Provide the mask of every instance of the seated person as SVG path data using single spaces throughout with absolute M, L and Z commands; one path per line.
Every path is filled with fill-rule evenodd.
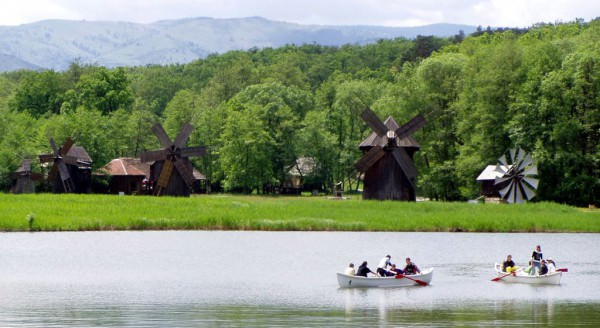
M 508 272 L 506 273 L 514 272 L 519 268 L 517 267 L 516 267 L 511 255 L 507 255 L 507 257 L 506 261 L 503 262 L 502 269 L 503 272 Z
M 523 270 L 525 273 L 530 274 L 530 273 L 532 269 L 533 262 L 530 258 L 528 266 L 524 269 Z
M 395 276 L 398 274 L 402 273 L 402 270 L 398 269 L 395 264 L 392 264 L 389 269 L 386 269 L 384 273 L 384 276 Z
M 355 275 L 356 273 L 354 268 L 354 264 L 352 263 L 351 262 L 347 268 L 346 267 L 345 274 L 350 275 Z
M 370 270 L 367 266 L 367 261 L 364 261 L 359 267 L 356 273 L 357 276 L 360 276 L 367 277 L 367 274 L 370 273 L 374 275 L 376 275 L 376 273 Z
M 540 270 L 539 275 L 544 275 L 548 273 L 548 267 L 546 261 L 547 260 L 542 259 L 541 263 L 541 267 Z
M 553 259 L 549 258 L 547 261 L 548 273 L 552 273 L 556 272 L 556 265 Z
M 413 263 L 409 257 L 407 257 L 406 260 L 406 265 L 404 269 L 403 268 L 404 274 L 409 275 L 419 274 L 420 272 L 419 268 Z
M 390 265 L 391 267 L 391 257 L 390 255 L 386 255 L 379 263 L 377 267 L 377 274 L 382 277 L 387 276 L 388 268 Z

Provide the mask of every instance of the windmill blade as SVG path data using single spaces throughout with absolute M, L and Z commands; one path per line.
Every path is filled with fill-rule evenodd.
M 166 132 L 160 123 L 156 123 L 152 128 L 153 133 L 156 135 L 162 147 L 167 148 L 171 147 L 173 144 L 168 136 Z
M 60 161 L 58 161 L 54 164 L 56 165 L 59 173 L 60 178 L 64 181 L 69 179 L 70 177 L 69 171 L 64 162 Z
M 413 182 L 417 175 L 417 171 L 412 160 L 404 148 L 397 148 L 392 151 L 393 156 L 408 179 L 413 187 L 414 189 L 414 184 Z
M 48 174 L 48 181 L 53 184 L 54 184 L 56 180 L 56 176 L 58 173 L 58 169 L 56 164 L 54 164 L 50 170 Z
M 186 165 L 185 161 L 181 160 L 177 160 L 173 162 L 173 163 L 180 175 L 186 183 L 188 187 L 192 187 L 194 180 L 194 178 L 191 165 Z
M 539 183 L 539 179 L 529 177 L 525 177 L 521 180 L 525 183 L 530 186 L 533 190 L 537 190 L 538 188 Z
M 510 164 L 515 164 L 516 160 L 515 162 L 517 150 L 513 148 L 514 149 L 510 149 L 509 152 L 510 157 L 509 158 Z
M 60 155 L 60 153 L 59 149 L 56 144 L 54 139 L 52 138 L 49 139 L 49 140 L 51 147 L 53 151 L 53 156 L 55 157 Z
M 518 169 L 520 171 L 529 166 L 532 164 L 533 164 L 533 160 L 531 156 L 527 153 L 519 164 Z
M 60 155 L 64 156 L 67 155 L 71 148 L 74 144 L 74 141 L 70 138 L 68 138 L 63 145 L 60 150 Z
M 167 188 L 168 185 L 173 171 L 173 162 L 170 160 L 166 160 L 163 162 L 163 166 L 161 172 L 157 181 L 157 186 L 163 188 Z
M 499 159 L 498 157 L 498 161 L 501 165 L 502 166 L 508 167 L 509 166 L 506 156 L 503 154 Z
M 174 141 L 174 145 L 178 148 L 181 148 L 187 141 L 193 130 L 193 126 L 188 123 L 184 124 L 184 125 Z
M 508 166 L 504 165 L 496 165 L 495 171 L 503 174 L 503 175 L 507 174 L 509 170 Z
M 530 189 L 526 184 L 522 184 L 521 187 L 522 190 L 527 201 L 528 201 L 534 198 L 536 194 L 534 190 Z
M 515 185 L 509 194 L 509 196 L 508 201 L 512 203 L 522 203 L 524 199 L 521 189 L 518 185 Z
M 162 150 L 148 151 L 142 152 L 140 155 L 140 161 L 144 163 L 147 162 L 151 162 L 155 161 L 164 160 L 167 158 L 168 151 L 163 149 Z
M 383 157 L 385 153 L 381 146 L 374 146 L 354 165 L 356 169 L 360 172 L 364 172 L 370 168 L 374 164 L 382 157 Z
M 205 155 L 206 153 L 206 147 L 202 146 L 194 146 L 196 147 L 191 147 L 181 148 L 180 151 L 180 156 L 183 157 L 188 157 L 195 156 L 200 157 Z
M 524 159 L 527 154 L 526 153 L 523 149 L 519 148 L 517 149 L 516 158 L 513 164 L 517 165 L 519 168 Z
M 514 178 L 510 176 L 508 177 L 496 178 L 494 181 L 494 185 L 496 185 L 501 184 L 505 182 L 513 179 Z
M 371 109 L 367 107 L 361 114 L 361 117 L 378 136 L 385 136 L 388 130 L 387 126 L 383 123 Z
M 537 175 L 538 173 L 537 166 L 534 165 L 526 169 L 523 173 L 524 176 L 528 176 Z
M 500 195 L 503 199 L 507 199 L 507 197 L 509 193 L 513 187 L 514 184 L 512 180 L 507 186 L 498 191 Z
M 395 133 L 399 138 L 403 138 L 414 133 L 416 131 L 423 127 L 426 123 L 426 120 L 424 116 L 420 114 L 419 114 L 413 118 L 408 122 L 397 129 L 396 129 Z

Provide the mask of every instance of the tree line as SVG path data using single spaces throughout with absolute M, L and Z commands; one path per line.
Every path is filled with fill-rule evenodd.
M 413 40 L 403 39 L 381 40 L 373 44 L 332 47 L 313 44 L 230 52 L 179 65 L 107 68 L 75 62 L 65 71 L 17 71 L 0 74 L 0 189 L 9 190 L 11 173 L 23 160 L 49 151 L 48 137 L 53 137 L 60 143 L 71 137 L 88 151 L 97 169 L 117 157 L 136 157 L 144 150 L 157 149 L 158 143 L 150 128 L 159 121 L 173 137 L 186 121 L 196 126 L 187 145 L 207 145 L 207 156 L 193 160 L 196 167 L 206 175 L 212 190 L 251 193 L 271 192 L 264 187 L 281 185 L 298 158 L 312 158 L 316 167 L 304 179 L 307 184 L 329 191 L 340 180 L 348 190 L 358 190 L 361 186 L 353 164 L 362 156 L 357 146 L 371 131 L 358 115 L 367 105 L 383 119 L 391 115 L 401 124 L 421 112 L 429 120 L 426 126 L 414 135 L 422 148 L 414 157 L 419 173 L 417 186 L 419 195 L 439 200 L 465 200 L 479 196 L 479 185 L 475 179 L 486 165 L 495 164 L 506 149 L 520 147 L 531 153 L 538 164 L 540 181 L 537 199 L 583 206 L 600 202 L 600 19 L 553 24 L 538 24 L 524 30 L 479 30 L 472 35 L 447 38 L 420 36 Z

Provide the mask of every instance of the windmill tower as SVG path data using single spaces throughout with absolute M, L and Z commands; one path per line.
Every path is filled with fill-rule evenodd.
M 400 126 L 391 116 L 382 123 L 374 112 L 367 107 L 361 114 L 361 118 L 366 122 L 373 131 L 358 147 L 363 151 L 363 156 L 355 165 L 357 170 L 364 173 L 364 180 L 363 199 L 394 200 L 416 201 L 415 186 L 417 171 L 413 161 L 413 155 L 420 147 L 412 137 L 413 133 L 425 125 L 426 121 L 422 115 L 418 115 L 405 124 Z
M 85 149 L 74 145 L 74 141 L 70 138 L 65 142 L 61 148 L 58 148 L 53 138 L 49 139 L 52 150 L 52 153 L 48 154 L 39 155 L 40 163 L 53 163 L 52 167 L 48 175 L 48 180 L 52 187 L 53 193 L 88 193 L 91 189 L 91 179 L 92 161 Z
M 184 147 L 193 129 L 191 125 L 186 123 L 181 129 L 174 142 L 169 138 L 162 125 L 158 124 L 153 126 L 152 131 L 157 137 L 160 143 L 163 148 L 159 150 L 142 152 L 140 157 L 142 162 L 155 162 L 151 165 L 150 180 L 157 182 L 154 191 L 154 195 L 189 196 L 194 180 L 193 169 L 188 157 L 193 156 L 203 156 L 206 152 L 205 147 L 201 146 L 191 147 Z

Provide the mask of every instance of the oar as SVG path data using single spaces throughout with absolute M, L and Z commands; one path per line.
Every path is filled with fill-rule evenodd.
M 504 278 L 505 277 L 510 276 L 508 275 L 513 275 L 514 273 L 515 272 L 510 272 L 502 276 L 497 277 L 492 279 L 491 281 L 498 281 Z
M 568 272 L 568 268 L 560 268 L 555 270 L 558 272 Z
M 428 284 L 427 282 L 417 279 L 415 279 L 411 277 L 401 274 L 398 274 L 394 277 L 397 279 L 406 278 L 413 281 L 422 286 L 427 286 Z

